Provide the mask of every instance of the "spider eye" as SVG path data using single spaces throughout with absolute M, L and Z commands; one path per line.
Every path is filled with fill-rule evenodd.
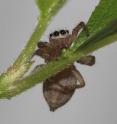
M 51 38 L 53 34 L 51 32 L 50 36 Z
M 60 34 L 63 35 L 67 34 L 66 33 L 66 31 L 64 30 L 60 30 Z
M 69 34 L 69 30 L 66 30 L 66 33 Z
M 52 34 L 56 37 L 59 36 L 59 32 L 57 31 L 56 31 Z

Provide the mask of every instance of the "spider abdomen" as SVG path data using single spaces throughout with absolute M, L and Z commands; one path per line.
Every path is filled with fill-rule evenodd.
M 46 100 L 49 106 L 51 111 L 53 111 L 60 107 L 69 101 L 73 94 L 75 90 L 75 87 L 77 83 L 77 79 L 73 73 L 72 74 L 72 69 L 70 68 L 66 68 L 68 69 L 65 69 L 61 72 L 60 72 L 53 77 L 50 78 L 45 81 L 43 85 L 43 93 Z

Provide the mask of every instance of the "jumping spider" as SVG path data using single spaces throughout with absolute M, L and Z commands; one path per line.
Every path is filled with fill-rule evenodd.
M 80 73 L 72 63 L 70 66 L 53 76 L 44 81 L 43 86 L 43 92 L 45 99 L 47 102 L 49 106 L 51 111 L 53 111 L 60 107 L 69 101 L 73 94 L 75 90 L 81 88 L 85 86 L 85 82 L 81 74 Z M 79 31 L 83 28 L 83 29 L 86 33 L 87 37 L 89 34 L 84 22 L 81 22 L 73 29 L 72 34 L 69 34 L 69 31 L 67 30 L 54 31 L 54 32 L 50 34 L 49 38 L 49 42 L 39 42 L 38 44 L 38 48 L 35 52 L 34 55 L 38 55 L 45 59 L 45 63 L 47 63 L 57 58 L 61 54 L 62 50 L 66 48 L 66 49 L 70 47 L 72 43 L 76 38 L 78 34 Z M 95 57 L 91 55 L 90 55 L 83 57 L 79 60 L 76 62 L 83 64 L 91 66 L 94 64 L 95 64 Z M 79 84 L 77 82 L 78 80 Z

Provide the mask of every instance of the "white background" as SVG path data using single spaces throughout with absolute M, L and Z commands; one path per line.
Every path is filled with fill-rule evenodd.
M 59 109 L 55 112 L 50 112 L 48 107 L 43 97 L 42 90 L 42 83 L 29 90 L 16 97 L 15 97 L 10 100 L 0 100 L 0 124 L 79 124 L 117 124 L 117 76 L 116 78 L 117 72 L 117 42 L 111 45 L 97 51 L 93 53 L 96 57 L 96 63 L 93 67 L 89 67 L 80 65 L 76 65 L 81 72 L 85 79 L 86 83 L 86 87 L 80 90 L 76 91 L 74 95 L 70 101 L 64 106 Z M 3 72 L 6 68 L 12 64 L 26 43 L 32 32 L 35 26 L 38 14 L 38 12 L 33 0 L 0 0 L 0 72 Z M 100 0 L 70 0 L 68 3 L 59 13 L 54 19 L 46 31 L 42 40 L 47 40 L 49 34 L 56 29 L 65 28 L 72 30 L 73 27 L 81 21 L 87 21 L 92 11 Z M 39 57 L 35 57 L 38 63 L 43 61 L 38 58 Z

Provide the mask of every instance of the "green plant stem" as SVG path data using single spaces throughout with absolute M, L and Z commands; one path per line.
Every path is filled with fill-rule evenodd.
M 74 53 L 75 54 L 71 54 L 71 56 L 68 57 L 62 56 L 59 58 L 58 58 L 57 62 L 56 60 L 52 62 L 51 62 L 43 67 L 35 73 L 28 76 L 22 80 L 20 80 L 11 85 L 7 90 L 8 91 L 2 92 L 0 94 L 0 98 L 9 98 L 15 96 L 20 93 L 26 90 L 27 89 L 28 89 L 42 81 L 54 74 L 55 74 L 59 71 L 63 69 L 71 63 L 72 63 L 78 58 L 82 56 L 83 56 L 81 52 L 80 51 L 78 55 Z M 68 54 L 70 55 L 70 53 Z
M 31 60 L 32 55 L 36 47 L 37 43 L 40 39 L 41 37 L 48 25 L 53 16 L 57 15 L 56 14 L 59 10 L 67 1 L 68 0 L 47 0 L 45 5 L 45 1 L 41 0 L 36 0 L 37 5 L 40 11 L 40 15 L 37 26 L 36 27 L 33 33 L 24 49 L 23 49 L 21 53 L 17 59 L 12 66 L 8 68 L 6 72 L 2 73 L 0 76 L 0 94 L 4 92 L 4 94 L 6 94 L 8 90 L 12 85 L 15 81 L 21 79 L 24 75 L 29 69 L 33 63 Z
M 4 90 L 15 81 L 22 77 L 30 67 L 33 63 L 32 61 L 31 63 L 31 58 L 33 51 L 34 51 L 37 44 L 38 41 L 39 43 L 39 39 L 40 39 L 48 24 L 48 22 L 50 18 L 43 18 L 43 16 L 40 16 L 40 18 L 39 22 L 36 27 L 35 30 L 32 35 L 27 44 L 25 48 L 20 55 L 13 65 L 9 68 L 8 69 L 6 72 L 0 75 L 0 92 Z
M 114 34 L 109 36 L 103 39 L 98 41 L 99 42 L 95 42 L 93 45 L 87 45 L 87 47 L 81 48 L 75 52 L 74 52 L 67 50 L 61 57 L 56 60 L 52 62 L 51 62 L 40 69 L 36 72 L 28 76 L 23 79 L 16 82 L 10 86 L 7 90 L 7 92 L 1 92 L 0 94 L 0 98 L 10 98 L 17 95 L 22 92 L 30 88 L 44 80 L 48 78 L 54 74 L 55 74 L 65 68 L 71 64 L 75 61 L 79 59 L 80 57 L 85 56 L 85 55 L 95 51 L 98 49 L 103 47 L 107 45 L 112 43 L 117 40 L 117 33 Z
M 45 30 L 47 27 L 49 23 L 52 18 L 67 1 L 68 0 L 50 0 L 46 1 L 48 4 L 45 4 L 45 1 L 37 0 L 36 1 L 38 6 L 40 10 L 40 14 L 39 18 L 38 23 L 33 33 L 24 49 L 23 49 L 21 53 L 17 59 L 12 66 L 8 68 L 6 72 L 1 74 L 0 77 L 0 92 L 4 91 L 15 81 L 20 79 L 29 69 L 33 63 L 31 60 L 32 55 L 36 47 L 36 46 Z M 49 6 L 47 5 L 49 4 Z
M 117 42 L 117 33 L 114 33 L 114 34 L 105 38 L 101 40 L 98 41 L 100 42 L 95 42 L 92 44 L 88 44 L 86 47 L 82 48 L 81 48 L 84 52 L 84 54 L 89 53 L 91 53 L 103 47 L 113 43 L 116 42 Z
M 28 59 L 30 62 L 30 59 L 32 55 L 32 54 L 34 51 L 37 45 L 37 44 L 39 41 L 42 35 L 47 27 L 49 19 L 50 18 L 45 18 L 42 16 L 41 15 L 38 23 L 36 27 L 34 32 L 33 33 L 26 46 L 25 45 L 25 49 L 23 50 L 18 58 L 14 64 L 17 65 L 19 65 L 23 63 L 23 64 L 27 62 Z

